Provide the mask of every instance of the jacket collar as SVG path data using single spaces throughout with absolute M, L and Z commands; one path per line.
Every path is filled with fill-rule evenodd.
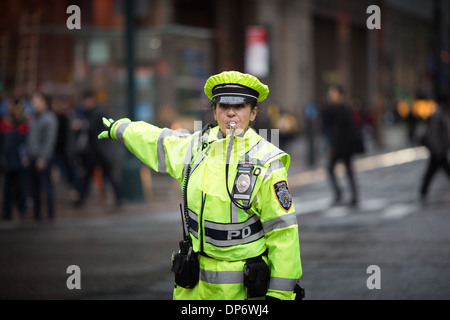
M 237 136 L 235 136 L 236 139 L 241 140 L 248 140 L 254 143 L 257 143 L 261 138 L 252 127 L 248 127 L 248 129 L 243 133 Z M 213 142 L 218 141 L 224 139 L 223 134 L 220 129 L 219 126 L 216 126 L 207 131 L 205 134 L 207 134 L 207 138 L 205 140 L 209 142 Z

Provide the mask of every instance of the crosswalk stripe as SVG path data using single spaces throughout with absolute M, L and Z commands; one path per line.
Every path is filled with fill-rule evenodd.
M 398 165 L 428 158 L 429 154 L 425 147 L 411 147 L 413 148 L 408 148 L 383 154 L 375 155 L 357 159 L 354 162 L 355 171 L 361 172 Z M 322 181 L 328 177 L 325 168 L 318 168 L 318 169 L 306 171 L 289 176 L 289 186 L 292 188 Z M 337 175 L 341 177 L 344 173 L 342 166 L 337 166 Z
M 414 212 L 417 211 L 417 205 L 409 203 L 390 203 L 387 199 L 377 198 L 367 199 L 360 203 L 357 208 L 350 208 L 346 206 L 330 206 L 331 200 L 330 196 L 319 199 L 303 200 L 299 197 L 294 197 L 293 200 L 297 216 L 308 214 L 317 213 L 324 218 L 338 218 L 347 216 L 354 212 L 355 215 L 358 215 L 362 218 L 370 216 L 371 219 L 377 216 L 381 219 L 401 219 Z

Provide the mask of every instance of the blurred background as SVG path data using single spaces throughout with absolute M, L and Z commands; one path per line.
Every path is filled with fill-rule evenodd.
M 261 103 L 255 128 L 279 130 L 279 146 L 291 154 L 290 181 L 298 214 L 302 214 L 301 235 L 304 282 L 312 299 L 359 298 L 448 298 L 448 256 L 448 185 L 444 175 L 440 176 L 430 205 L 426 208 L 415 201 L 428 154 L 419 141 L 439 98 L 450 95 L 450 0 L 52 0 L 1 0 L 0 5 L 0 117 L 7 117 L 10 103 L 20 101 L 28 118 L 33 119 L 32 93 L 41 92 L 52 97 L 51 110 L 58 115 L 59 128 L 55 154 L 57 158 L 52 174 L 55 186 L 57 224 L 32 224 L 30 196 L 26 201 L 28 213 L 24 218 L 0 222 L 2 298 L 135 298 L 170 299 L 173 286 L 169 263 L 170 252 L 177 249 L 180 230 L 178 205 L 181 194 L 175 181 L 144 166 L 117 142 L 111 146 L 108 155 L 121 184 L 126 205 L 114 207 L 111 187 L 104 184 L 101 168 L 96 167 L 93 174 L 91 198 L 81 210 L 72 205 L 77 198 L 77 173 L 84 174 L 77 155 L 79 131 L 83 117 L 83 99 L 89 91 L 110 117 L 146 121 L 161 127 L 194 131 L 194 121 L 212 121 L 210 103 L 202 89 L 209 76 L 227 70 L 236 70 L 253 74 L 270 87 L 269 99 Z M 362 199 L 360 208 L 329 207 L 330 194 L 326 179 L 325 165 L 327 152 L 321 117 L 328 86 L 339 83 L 346 89 L 346 100 L 363 135 L 365 150 L 356 166 L 361 175 Z M 366 267 L 372 264 L 381 265 L 387 290 L 377 292 L 366 289 Z M 80 265 L 83 273 L 83 290 L 78 292 L 67 290 L 65 268 L 72 264 Z M 380 28 L 369 28 L 377 17 L 374 11 L 367 12 L 371 4 L 380 8 Z M 0 170 L 1 203 L 5 203 L 6 171 Z M 1 125 L 1 133 L 11 133 Z
M 450 3 L 445 0 L 387 0 L 383 1 L 325 0 L 316 1 L 276 0 L 136 0 L 132 1 L 114 0 L 29 0 L 14 1 L 4 0 L 0 6 L 0 116 L 6 113 L 8 101 L 13 98 L 24 99 L 27 110 L 32 113 L 29 97 L 36 90 L 52 96 L 52 107 L 59 115 L 70 117 L 79 107 L 83 92 L 90 89 L 95 93 L 98 103 L 106 107 L 111 117 L 147 121 L 162 127 L 183 128 L 192 132 L 194 120 L 210 121 L 211 115 L 203 87 L 208 76 L 226 70 L 237 70 L 253 74 L 269 85 L 271 92 L 264 104 L 255 126 L 261 128 L 279 128 L 281 147 L 287 148 L 285 142 L 300 136 L 309 137 L 317 130 L 321 106 L 324 102 L 326 89 L 331 84 L 340 84 L 345 88 L 350 105 L 361 115 L 366 137 L 379 147 L 386 145 L 385 126 L 406 126 L 411 143 L 415 142 L 415 129 L 434 112 L 436 97 L 450 93 Z M 124 171 L 125 185 L 130 185 L 128 197 L 142 194 L 135 183 L 125 181 L 127 177 L 144 179 L 141 173 L 133 175 L 139 165 L 126 156 L 123 150 L 118 150 L 117 171 Z M 373 13 L 366 10 L 374 4 L 380 8 L 380 29 L 368 29 L 367 24 Z M 313 166 L 317 160 L 314 145 L 307 162 Z M 78 17 L 67 7 L 71 5 L 79 6 Z M 75 22 L 79 28 L 69 27 Z
M 193 120 L 209 120 L 208 103 L 203 92 L 204 83 L 210 75 L 226 70 L 237 70 L 254 74 L 270 87 L 271 92 L 255 126 L 266 127 L 270 125 L 280 129 L 280 136 L 287 139 L 304 134 L 313 128 L 328 85 L 338 83 L 345 87 L 353 108 L 363 114 L 369 135 L 377 146 L 384 146 L 383 131 L 386 126 L 426 120 L 434 110 L 433 100 L 440 94 L 448 94 L 450 89 L 450 6 L 447 0 L 388 0 L 380 1 L 330 0 L 257 0 L 130 0 L 25 0 L 15 1 L 3 0 L 0 7 L 0 113 L 5 114 L 9 97 L 28 99 L 34 90 L 52 95 L 54 108 L 67 115 L 77 108 L 84 90 L 93 90 L 99 103 L 105 106 L 113 118 L 129 117 L 163 126 L 193 130 Z M 373 15 L 365 10 L 374 4 L 380 8 L 381 29 L 369 29 L 366 22 Z M 65 12 L 71 4 L 79 7 L 79 29 L 69 29 L 73 11 Z M 316 157 L 310 156 L 309 162 L 314 163 Z M 124 159 L 119 166 L 127 166 Z

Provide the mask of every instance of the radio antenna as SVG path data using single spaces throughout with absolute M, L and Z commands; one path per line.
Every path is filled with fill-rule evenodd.
M 183 235 L 183 239 L 186 239 L 186 233 L 185 222 L 185 218 L 183 213 L 182 204 L 180 204 L 180 210 L 182 223 Z

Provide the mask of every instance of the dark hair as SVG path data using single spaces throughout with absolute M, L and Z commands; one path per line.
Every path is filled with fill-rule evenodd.
M 251 110 L 255 110 L 253 109 L 258 106 L 257 101 L 256 101 L 249 103 L 251 107 Z M 211 103 L 211 107 L 214 108 L 215 108 L 217 103 L 216 103 L 212 101 Z
M 51 106 L 52 101 L 51 97 L 47 94 L 42 92 L 37 91 L 33 94 L 39 96 L 44 100 L 47 107 L 50 108 Z
M 95 94 L 94 91 L 90 90 L 87 90 L 83 92 L 82 97 L 83 100 L 87 98 L 95 98 Z

